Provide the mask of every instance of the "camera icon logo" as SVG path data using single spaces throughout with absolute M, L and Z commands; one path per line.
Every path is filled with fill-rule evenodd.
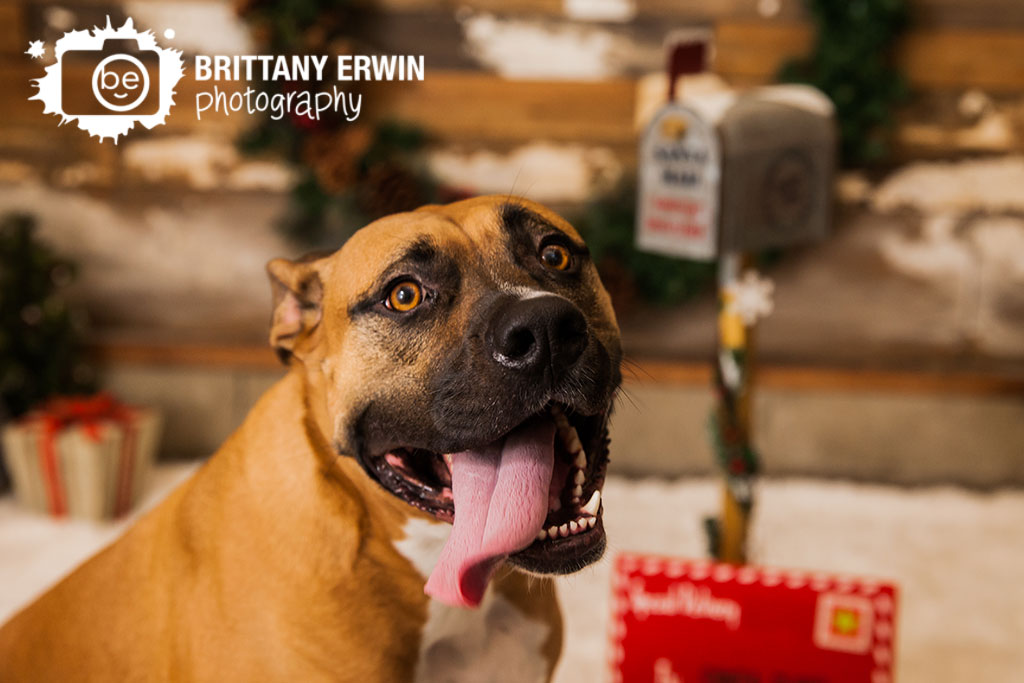
M 107 26 L 89 31 L 72 31 L 56 42 L 57 63 L 46 69 L 48 75 L 35 81 L 39 91 L 33 98 L 44 102 L 44 113 L 60 114 L 64 122 L 75 120 L 80 128 L 101 139 L 109 137 L 115 141 L 139 123 L 148 129 L 163 124 L 173 104 L 173 88 L 183 75 L 183 63 L 180 51 L 159 47 L 152 32 L 136 32 L 130 18 L 121 28 L 113 29 L 108 18 Z
M 97 66 L 93 73 L 92 90 L 99 103 L 111 111 L 124 112 L 135 110 L 144 102 L 150 91 L 150 76 L 147 67 L 137 58 L 127 54 L 115 54 L 104 58 Z M 117 100 L 127 100 L 132 94 L 136 96 L 121 105 Z M 114 101 L 108 100 L 106 91 L 111 91 Z M 123 64 L 127 64 L 127 70 Z
M 158 113 L 160 102 L 160 53 L 155 49 L 140 49 L 136 39 L 105 39 L 97 50 L 66 50 L 60 60 L 66 68 L 62 69 L 61 88 L 62 109 L 65 115 L 121 115 L 148 116 Z M 82 73 L 90 73 L 91 99 L 81 83 Z

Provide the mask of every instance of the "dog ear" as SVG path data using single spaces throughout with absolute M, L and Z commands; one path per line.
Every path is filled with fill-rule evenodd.
M 279 257 L 269 262 L 266 267 L 271 284 L 273 300 L 273 310 L 270 331 L 270 344 L 282 362 L 287 364 L 295 353 L 297 343 L 315 329 L 320 322 L 323 290 L 319 274 L 309 258 L 294 262 Z

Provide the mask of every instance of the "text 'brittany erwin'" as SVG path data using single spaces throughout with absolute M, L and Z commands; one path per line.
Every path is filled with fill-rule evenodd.
M 338 55 L 333 61 L 334 67 L 333 74 L 328 72 L 331 55 L 196 55 L 195 60 L 195 78 L 199 81 L 312 81 L 322 81 L 332 77 L 339 81 L 424 81 L 424 57 L 420 55 L 357 55 Z

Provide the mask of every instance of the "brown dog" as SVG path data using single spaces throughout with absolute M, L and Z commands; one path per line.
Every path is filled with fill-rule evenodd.
M 561 647 L 561 620 L 551 579 L 527 575 L 568 573 L 598 559 L 605 548 L 599 496 L 607 461 L 607 417 L 619 379 L 620 348 L 615 316 L 581 239 L 562 218 L 521 198 L 485 197 L 383 218 L 361 230 L 338 251 L 321 258 L 269 263 L 275 302 L 270 342 L 292 369 L 256 405 L 243 424 L 197 474 L 125 534 L 0 628 L 0 681 L 548 681 Z

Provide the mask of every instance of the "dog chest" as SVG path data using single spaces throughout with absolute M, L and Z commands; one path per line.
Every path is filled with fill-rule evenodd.
M 414 683 L 465 683 L 487 681 L 494 683 L 522 683 L 547 680 L 549 663 L 544 653 L 544 647 L 549 635 L 550 625 L 530 618 L 492 586 L 488 591 L 480 607 L 475 609 L 455 608 L 430 599 L 427 620 L 423 627 Z M 395 543 L 396 550 L 409 560 L 425 580 L 434 567 L 451 530 L 450 525 L 411 518 L 404 527 L 405 538 Z

